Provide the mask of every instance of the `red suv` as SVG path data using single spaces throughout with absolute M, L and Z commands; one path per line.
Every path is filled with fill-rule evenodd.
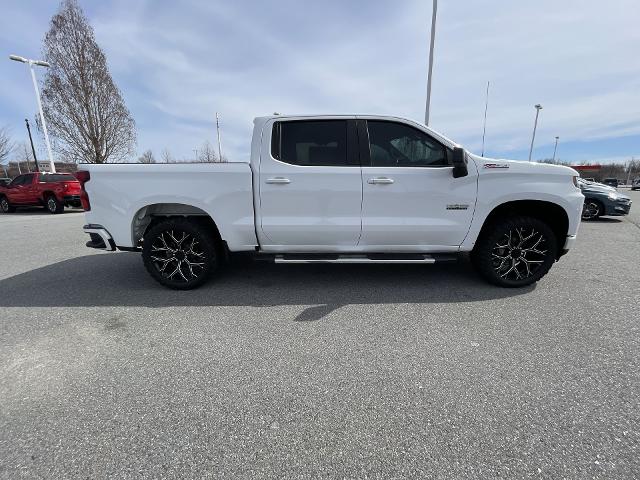
M 81 207 L 80 197 L 81 189 L 80 183 L 72 174 L 58 173 L 48 173 L 36 172 L 17 176 L 6 186 L 0 184 L 0 208 L 5 214 L 15 211 L 16 207 L 42 205 L 51 213 L 55 214 L 63 212 L 65 206 Z

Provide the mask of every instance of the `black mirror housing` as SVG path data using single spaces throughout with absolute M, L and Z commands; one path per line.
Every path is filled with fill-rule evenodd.
M 452 156 L 453 172 L 453 177 L 456 178 L 463 177 L 468 175 L 467 161 L 465 149 L 461 147 L 454 147 Z

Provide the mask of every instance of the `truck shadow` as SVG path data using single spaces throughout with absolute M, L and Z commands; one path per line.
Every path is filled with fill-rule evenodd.
M 199 289 L 191 291 L 173 291 L 160 286 L 145 271 L 139 254 L 119 253 L 83 256 L 63 261 L 0 280 L 0 307 L 83 307 L 106 306 L 139 306 L 158 308 L 173 306 L 251 306 L 262 307 L 286 305 L 311 305 L 297 317 L 296 321 L 312 321 L 323 317 L 340 306 L 352 304 L 474 302 L 521 295 L 532 291 L 535 286 L 518 289 L 505 289 L 488 285 L 475 274 L 467 261 L 438 265 L 279 265 L 263 262 L 243 262 L 224 269 L 219 276 Z

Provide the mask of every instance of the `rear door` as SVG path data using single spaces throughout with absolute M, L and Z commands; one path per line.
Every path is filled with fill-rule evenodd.
M 295 119 L 274 121 L 266 124 L 262 137 L 272 140 L 262 142 L 259 177 L 259 210 L 261 242 L 266 248 L 296 250 L 330 251 L 357 245 L 361 231 L 361 217 L 362 185 L 355 119 L 330 118 L 326 119 Z
M 363 185 L 362 227 L 361 246 L 373 246 L 394 247 L 398 250 L 420 251 L 461 245 L 468 231 L 474 211 L 477 191 L 477 171 L 470 161 L 468 177 L 453 178 L 450 157 L 452 150 L 428 133 L 407 123 L 383 120 L 359 120 L 359 131 L 364 142 L 361 146 Z

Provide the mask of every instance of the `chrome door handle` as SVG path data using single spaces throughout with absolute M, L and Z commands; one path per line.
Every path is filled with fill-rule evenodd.
M 390 178 L 384 177 L 378 177 L 376 178 L 372 178 L 368 179 L 367 183 L 372 184 L 393 184 L 394 180 Z
M 287 178 L 283 177 L 274 177 L 272 178 L 268 178 L 265 182 L 265 183 L 270 184 L 288 184 L 292 182 Z

